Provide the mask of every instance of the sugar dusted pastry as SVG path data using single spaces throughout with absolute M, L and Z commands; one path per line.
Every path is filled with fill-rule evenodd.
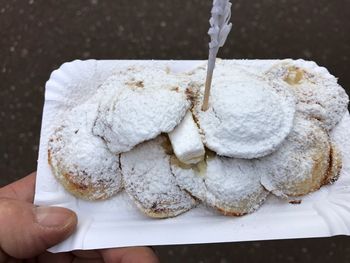
M 102 85 L 101 90 L 105 91 L 108 95 L 101 100 L 96 121 L 95 121 L 93 129 L 94 134 L 103 138 L 111 152 L 118 154 L 124 152 L 131 150 L 134 146 L 144 141 L 154 138 L 160 134 L 172 131 L 181 121 L 190 106 L 190 102 L 187 98 L 185 91 L 186 87 L 181 76 L 170 75 L 164 70 L 159 69 L 137 68 L 132 68 L 117 75 L 112 76 Z
M 278 83 L 271 84 L 262 78 L 235 67 L 225 67 L 218 63 L 216 75 L 212 85 L 208 111 L 201 111 L 202 100 L 203 84 L 199 84 L 197 95 L 196 105 L 193 110 L 205 139 L 205 145 L 210 149 L 223 156 L 241 158 L 254 158 L 263 156 L 272 153 L 280 145 L 290 132 L 292 128 L 295 109 L 295 100 L 293 95 L 285 86 Z M 193 74 L 201 75 L 202 70 Z
M 174 157 L 172 160 L 172 170 L 176 178 L 176 182 L 180 187 L 188 192 L 208 205 L 217 209 L 223 214 L 228 215 L 240 216 L 254 211 L 262 205 L 267 197 L 268 193 L 260 183 L 260 170 L 256 168 L 254 163 L 248 160 L 215 156 L 207 157 L 206 161 L 194 166 L 186 166 L 180 163 Z
M 311 62 L 290 60 L 247 63 L 223 60 L 217 63 L 207 111 L 201 109 L 203 97 L 206 67 L 200 67 L 187 74 L 174 74 L 159 67 L 147 67 L 135 66 L 113 74 L 99 87 L 95 96 L 85 103 L 67 112 L 65 117 L 57 126 L 49 141 L 49 161 L 54 174 L 66 189 L 78 197 L 91 200 L 104 199 L 116 194 L 123 187 L 139 209 L 150 217 L 159 218 L 173 217 L 184 213 L 202 202 L 226 215 L 238 216 L 254 212 L 262 205 L 270 192 L 279 197 L 290 199 L 305 195 L 337 180 L 342 166 L 342 156 L 329 135 L 346 111 L 348 103 L 348 96 L 328 71 Z
M 139 209 L 150 217 L 161 218 L 173 217 L 185 212 L 194 207 L 197 203 L 194 198 L 185 191 L 181 190 L 176 184 L 170 169 L 170 155 L 167 154 L 168 142 L 166 137 L 162 135 L 150 141 L 142 143 L 130 151 L 121 154 L 121 165 L 125 189 L 128 194 L 135 202 Z
M 50 138 L 48 145 L 48 149 L 49 163 L 52 169 L 54 175 L 63 186 L 72 194 L 80 198 L 90 200 L 95 200 L 106 199 L 116 194 L 122 187 L 121 175 L 118 156 L 111 153 L 102 139 L 92 134 L 92 128 L 97 113 L 98 103 L 93 101 L 89 101 L 76 107 L 64 114 L 64 118 Z
M 327 132 L 320 126 L 319 121 L 309 118 L 299 114 L 295 120 L 293 130 L 277 151 L 268 156 L 261 158 L 257 161 L 257 165 L 261 171 L 261 182 L 266 189 L 278 196 L 285 197 L 292 197 L 301 196 L 317 190 L 323 185 L 335 180 L 339 174 L 341 166 L 341 162 L 335 146 L 331 143 Z
M 329 131 L 334 128 L 344 115 L 346 113 L 349 101 L 349 98 L 344 89 L 337 83 L 337 79 L 329 73 L 327 69 L 323 67 L 320 67 L 314 62 L 302 60 L 292 60 L 288 59 L 277 62 L 266 72 L 266 76 L 270 79 L 276 81 L 282 81 L 286 83 L 297 97 L 297 110 L 304 113 L 312 118 L 318 119 L 323 127 Z

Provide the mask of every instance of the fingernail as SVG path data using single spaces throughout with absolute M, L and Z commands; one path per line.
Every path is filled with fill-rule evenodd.
M 42 226 L 47 227 L 57 228 L 64 227 L 71 223 L 74 219 L 74 214 L 69 210 L 64 208 L 56 207 L 39 207 L 35 208 L 35 210 L 36 222 Z

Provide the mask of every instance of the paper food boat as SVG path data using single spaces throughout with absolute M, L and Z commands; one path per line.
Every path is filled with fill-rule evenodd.
M 52 248 L 51 252 L 60 252 L 78 249 L 90 249 L 133 246 L 206 243 L 280 239 L 318 237 L 324 237 L 338 235 L 350 235 L 350 141 L 350 118 L 348 112 L 332 132 L 331 136 L 338 145 L 343 155 L 343 167 L 340 178 L 335 184 L 323 187 L 318 191 L 303 197 L 302 203 L 298 205 L 289 204 L 270 195 L 266 203 L 257 212 L 241 217 L 227 217 L 201 206 L 175 218 L 162 220 L 148 218 L 137 209 L 125 192 L 121 192 L 111 199 L 105 201 L 91 202 L 78 199 L 66 192 L 53 176 L 47 160 L 47 145 L 48 139 L 57 124 L 56 118 L 63 110 L 81 103 L 94 93 L 107 77 L 117 70 L 122 70 L 134 65 L 152 66 L 156 64 L 175 72 L 187 72 L 206 62 L 204 61 L 143 61 L 121 60 L 91 60 L 83 61 L 77 60 L 62 65 L 59 69 L 54 71 L 46 85 L 45 100 L 42 122 L 35 199 L 35 205 L 50 205 L 66 207 L 73 210 L 77 213 L 79 221 L 77 231 L 65 241 Z M 234 62 L 250 71 L 260 74 L 270 68 L 277 60 L 238 60 Z

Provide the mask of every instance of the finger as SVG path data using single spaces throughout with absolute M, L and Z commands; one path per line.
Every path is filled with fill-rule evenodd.
M 104 261 L 101 257 L 101 259 L 86 259 L 78 258 L 74 258 L 73 262 L 71 263 L 104 263 Z
M 74 212 L 64 208 L 54 207 L 36 207 L 32 204 L 11 199 L 0 199 L 0 220 L 1 224 L 0 231 L 0 250 L 13 257 L 18 258 L 26 258 L 35 256 L 42 253 L 48 248 L 66 239 L 75 229 L 77 222 L 77 218 Z
M 0 189 L 0 198 L 3 198 L 16 199 L 28 202 L 33 202 L 34 197 L 35 187 L 36 173 L 34 172 L 29 175 L 19 180 Z
M 105 262 L 108 263 L 136 263 L 140 262 L 147 263 L 159 263 L 159 261 L 157 257 L 154 252 L 150 248 L 146 247 L 132 247 L 130 248 L 120 248 L 110 249 L 100 250 L 101 255 L 102 255 Z
M 102 259 L 102 257 L 100 253 L 96 250 L 76 250 L 71 252 L 73 253 L 72 254 L 77 257 L 79 258 L 86 259 Z
M 42 263 L 72 263 L 74 258 L 74 257 L 72 254 L 68 253 L 54 253 L 46 252 L 38 256 L 38 260 L 35 262 Z

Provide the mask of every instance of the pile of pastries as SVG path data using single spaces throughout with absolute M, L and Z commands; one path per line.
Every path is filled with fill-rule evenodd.
M 173 73 L 159 66 L 151 67 L 134 66 L 114 73 L 97 89 L 95 94 L 81 104 L 66 110 L 57 122 L 48 142 L 48 160 L 54 175 L 67 191 L 79 198 L 93 201 L 107 199 L 125 190 L 138 208 L 150 217 L 159 218 L 173 217 L 188 211 L 201 203 L 226 215 L 240 216 L 257 210 L 270 194 L 289 201 L 294 201 L 305 195 L 337 180 L 342 166 L 341 154 L 329 135 L 347 111 L 349 99 L 344 89 L 337 84 L 337 79 L 326 70 L 313 62 L 287 59 L 274 61 L 269 69 L 260 71 L 231 60 L 218 60 L 214 74 L 208 110 L 202 110 L 206 64 L 186 73 Z

